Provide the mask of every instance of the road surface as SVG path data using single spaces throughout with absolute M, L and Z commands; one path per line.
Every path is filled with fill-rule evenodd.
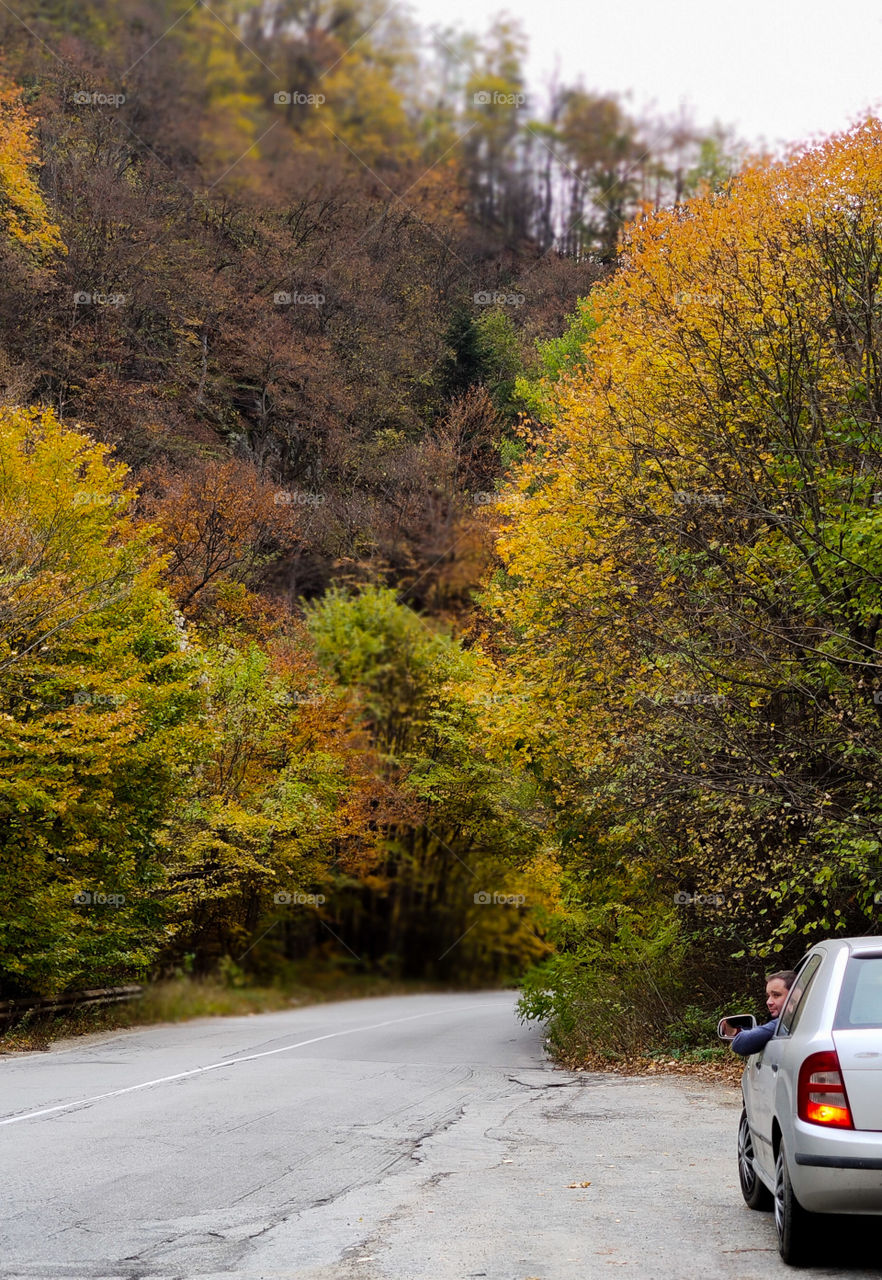
M 641 1280 L 760 1280 L 793 1274 L 778 1261 L 771 1217 L 746 1210 L 738 1192 L 733 1149 L 740 1102 L 736 1090 L 679 1077 L 632 1078 L 558 1070 L 545 1058 L 538 1029 L 517 1022 L 513 992 L 479 992 L 360 1000 L 255 1016 L 200 1021 L 108 1033 L 56 1045 L 49 1053 L 0 1058 L 0 1156 L 4 1177 L 0 1272 L 4 1280 L 383 1280 L 587 1280 L 619 1276 Z M 802 1275 L 878 1275 L 854 1257 L 850 1268 L 818 1266 Z

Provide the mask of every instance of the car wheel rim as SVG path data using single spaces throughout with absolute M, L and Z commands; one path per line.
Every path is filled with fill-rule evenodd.
M 779 1239 L 783 1238 L 784 1226 L 784 1164 L 783 1152 L 778 1155 L 776 1167 L 774 1210 L 775 1224 Z
M 749 1192 L 753 1189 L 756 1177 L 753 1161 L 753 1149 L 747 1117 L 743 1115 L 738 1134 L 738 1151 L 739 1169 L 743 1187 Z

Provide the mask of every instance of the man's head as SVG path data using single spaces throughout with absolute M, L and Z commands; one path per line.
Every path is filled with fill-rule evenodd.
M 779 971 L 768 976 L 766 984 L 766 1004 L 773 1019 L 779 1017 L 788 996 L 789 992 L 795 981 L 797 974 L 793 971 Z

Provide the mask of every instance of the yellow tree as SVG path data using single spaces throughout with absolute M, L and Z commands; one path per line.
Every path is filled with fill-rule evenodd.
M 5 990 L 49 992 L 115 977 L 151 960 L 164 939 L 156 889 L 164 877 L 159 845 L 198 746 L 201 696 L 192 651 L 185 646 L 170 600 L 157 585 L 160 563 L 147 535 L 134 530 L 127 511 L 131 496 L 124 468 L 84 431 L 62 427 L 51 411 L 5 409 L 0 412 L 0 887 L 5 905 L 0 932 L 0 972 Z
M 7 238 L 25 250 L 32 259 L 41 262 L 64 248 L 59 228 L 52 221 L 36 177 L 40 164 L 36 135 L 36 123 L 29 115 L 21 100 L 21 91 L 6 77 L 0 74 L 0 216 Z
M 169 36 L 180 49 L 180 103 L 198 124 L 198 136 L 194 135 L 194 144 L 206 177 L 240 187 L 256 177 L 253 162 L 257 157 L 257 110 L 261 102 L 249 87 L 254 56 L 241 39 L 239 28 L 242 5 L 227 0 L 208 6 L 200 1 L 194 5 L 184 0 L 175 0 L 168 6 Z
M 871 119 L 844 136 L 742 174 L 725 194 L 703 197 L 633 227 L 620 275 L 591 298 L 593 329 L 579 362 L 546 390 L 554 421 L 516 477 L 498 544 L 504 566 L 488 596 L 513 636 L 512 680 L 534 692 L 545 715 L 511 726 L 551 766 L 556 800 L 594 830 L 611 866 L 623 851 L 664 888 L 732 898 L 724 917 L 703 911 L 703 924 L 730 946 L 738 938 L 766 948 L 802 929 L 864 928 L 880 868 L 877 741 L 879 722 L 882 518 L 876 499 L 882 486 L 880 349 L 882 345 L 882 123 Z

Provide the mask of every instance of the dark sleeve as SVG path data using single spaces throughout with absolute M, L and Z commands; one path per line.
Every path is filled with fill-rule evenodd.
M 748 1056 L 760 1052 L 773 1036 L 777 1028 L 778 1020 L 774 1019 L 767 1023 L 750 1030 L 745 1030 L 738 1033 L 731 1042 L 731 1047 L 733 1051 L 743 1056 Z

